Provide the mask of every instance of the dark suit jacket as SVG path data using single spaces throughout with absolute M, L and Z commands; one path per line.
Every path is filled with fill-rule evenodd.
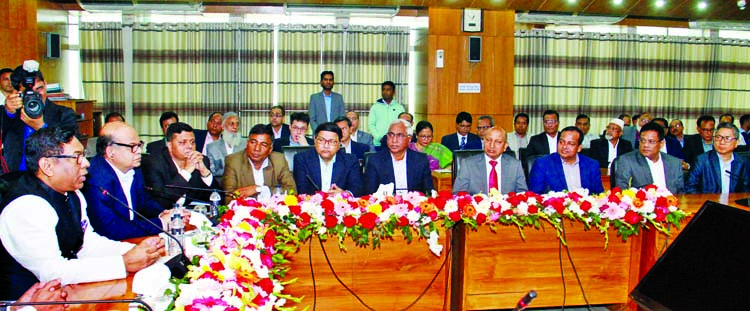
M 327 117 L 323 92 L 314 93 L 310 97 L 310 101 L 308 109 L 308 113 L 310 117 L 310 124 L 312 129 L 315 130 L 320 123 L 331 122 L 338 117 L 346 114 L 342 95 L 335 92 L 331 92 L 331 96 L 330 121 Z
M 321 169 L 319 157 L 315 149 L 311 149 L 294 155 L 294 170 L 293 174 L 297 189 L 299 194 L 313 194 L 322 187 L 321 174 Z M 355 197 L 359 197 L 363 195 L 363 189 L 361 171 L 358 160 L 351 154 L 346 154 L 341 148 L 336 155 L 332 173 L 331 183 L 344 190 L 350 191 Z M 312 179 L 313 184 L 309 179 Z
M 8 116 L 4 106 L 0 111 L 2 126 L 3 155 L 10 171 L 18 171 L 23 157 L 24 139 L 24 135 L 26 124 L 20 119 L 21 113 L 20 109 L 12 118 Z M 44 122 L 49 127 L 59 127 L 74 131 L 78 136 L 78 131 L 77 118 L 75 113 L 71 108 L 55 104 L 48 99 L 45 104 L 43 115 Z
M 612 165 L 610 176 L 612 187 L 619 187 L 623 189 L 636 188 L 640 188 L 653 183 L 653 179 L 648 164 L 647 160 L 638 149 L 616 158 Z M 683 192 L 684 181 L 681 164 L 679 159 L 662 152 L 661 156 L 664 167 L 666 184 L 668 189 L 674 194 Z
M 364 160 L 364 154 L 370 151 L 370 146 L 366 144 L 360 143 L 354 141 L 350 141 L 351 145 L 351 154 L 355 156 L 358 160 Z M 341 150 L 345 150 L 342 146 Z
M 290 137 L 291 134 L 289 125 L 284 123 L 282 123 L 281 130 L 281 136 L 278 138 L 286 138 Z M 266 124 L 266 128 L 272 131 L 273 131 L 272 126 L 270 123 L 268 124 Z
M 395 178 L 392 158 L 389 150 L 386 148 L 369 157 L 364 176 L 365 186 L 365 193 L 370 194 L 376 192 L 380 184 L 395 183 Z M 407 186 L 409 191 L 419 191 L 424 193 L 429 192 L 434 189 L 429 162 L 426 155 L 424 154 L 407 148 L 406 152 L 407 170 Z
M 154 235 L 162 232 L 135 214 L 133 220 L 129 220 L 129 210 L 111 198 L 102 194 L 99 189 L 100 187 L 108 191 L 114 196 L 124 203 L 128 202 L 122 187 L 114 170 L 102 156 L 98 155 L 92 159 L 83 193 L 88 204 L 87 212 L 93 229 L 101 235 L 114 240 L 119 240 Z M 130 191 L 132 206 L 136 211 L 146 217 L 156 225 L 161 226 L 161 220 L 157 217 L 164 209 L 146 192 L 143 174 L 140 169 L 136 168 Z
M 696 164 L 689 173 L 689 177 L 685 185 L 685 193 L 722 193 L 722 184 L 721 177 L 727 173 L 721 171 L 720 159 L 716 150 L 711 150 L 696 157 Z M 750 192 L 750 160 L 738 154 L 734 154 L 734 159 L 731 164 L 731 171 L 735 176 L 740 176 L 745 179 L 741 181 L 738 177 L 730 176 L 730 187 L 729 192 L 739 192 L 741 193 Z
M 460 142 L 456 133 L 456 132 L 446 135 L 441 138 L 441 144 L 445 146 L 453 152 L 454 151 L 459 150 Z M 466 145 L 464 150 L 477 149 L 483 149 L 481 139 L 478 135 L 472 133 L 468 133 L 467 138 Z M 414 136 L 416 137 L 416 133 Z
M 189 190 L 174 188 L 167 188 L 168 185 L 206 189 L 221 189 L 216 178 L 214 177 L 211 185 L 206 185 L 202 180 L 200 173 L 197 169 L 192 172 L 190 180 L 186 181 L 178 172 L 177 168 L 167 148 L 163 148 L 159 154 L 152 154 L 147 161 L 142 163 L 146 186 L 152 187 L 161 192 L 155 192 L 150 193 L 163 209 L 171 209 L 174 203 L 184 194 L 187 198 L 185 204 L 192 202 L 191 198 L 208 202 L 211 194 L 210 191 Z M 210 163 L 208 157 L 203 157 L 203 164 L 210 169 Z
M 699 155 L 704 153 L 702 137 L 698 134 L 691 135 L 684 135 L 684 143 L 683 152 L 685 157 L 685 161 L 689 163 L 691 166 L 695 166 L 695 160 Z
M 550 154 L 550 151 L 547 139 L 547 135 L 545 131 L 536 135 L 532 135 L 527 146 L 527 156 L 538 155 L 546 155 Z
M 163 138 L 158 140 L 151 142 L 146 145 L 146 151 L 148 154 L 155 155 L 161 154 L 162 150 L 162 149 L 166 149 L 166 140 Z
M 609 155 L 609 141 L 604 138 L 600 138 L 591 141 L 590 148 L 588 152 L 591 157 L 599 162 L 599 168 L 607 168 L 609 165 L 608 159 Z M 621 138 L 618 143 L 616 152 L 616 156 L 619 156 L 633 150 L 631 142 L 627 140 Z
M 204 130 L 194 129 L 193 132 L 195 137 L 195 141 L 196 149 L 198 152 L 202 152 L 205 145 L 205 141 L 208 134 L 208 130 Z
M 291 145 L 290 144 L 290 136 L 286 136 L 288 137 L 284 137 L 277 139 L 273 140 L 273 151 L 283 153 L 282 147 Z M 314 146 L 314 140 L 306 136 L 305 137 L 305 138 L 307 142 L 310 146 Z
M 535 162 L 530 173 L 529 182 L 529 189 L 534 192 L 539 194 L 554 191 L 558 191 L 569 190 L 565 178 L 562 160 L 557 152 L 549 155 L 538 158 Z M 588 189 L 590 193 L 594 194 L 604 192 L 598 162 L 579 153 L 579 164 L 581 187 Z

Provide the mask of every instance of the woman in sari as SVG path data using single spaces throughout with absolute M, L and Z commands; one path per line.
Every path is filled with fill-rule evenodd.
M 417 136 L 417 141 L 409 144 L 409 148 L 416 151 L 424 153 L 428 156 L 431 170 L 435 170 L 449 167 L 452 161 L 452 152 L 446 147 L 441 144 L 432 142 L 433 136 L 433 128 L 431 123 L 427 121 L 419 121 L 416 126 L 415 133 Z

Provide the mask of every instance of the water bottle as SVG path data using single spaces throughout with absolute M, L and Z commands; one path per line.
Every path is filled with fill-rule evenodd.
M 274 197 L 275 196 L 280 196 L 282 194 L 281 191 L 281 185 L 279 184 L 278 183 L 275 187 Z
M 182 214 L 183 210 L 182 206 L 179 204 L 174 204 L 171 212 L 170 219 L 170 234 L 177 238 L 181 244 L 184 244 L 184 228 L 185 226 Z M 174 240 L 170 239 L 170 242 L 168 250 L 170 256 L 179 254 L 181 251 L 180 247 Z
M 218 215 L 218 208 L 221 198 L 218 192 L 214 191 L 210 196 L 209 200 L 210 200 L 211 204 L 210 209 L 207 216 L 210 218 L 215 217 Z

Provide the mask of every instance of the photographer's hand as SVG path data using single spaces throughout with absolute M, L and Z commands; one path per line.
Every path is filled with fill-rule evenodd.
M 27 116 L 24 110 L 22 108 L 21 111 L 21 120 L 30 127 L 34 129 L 35 131 L 38 130 L 43 127 L 45 123 L 43 115 L 39 118 L 37 119 L 33 119 Z
M 6 97 L 5 104 L 5 110 L 10 114 L 11 114 L 15 115 L 18 109 L 20 109 L 23 105 L 21 96 L 19 95 L 21 94 L 14 90 L 13 91 L 10 95 Z

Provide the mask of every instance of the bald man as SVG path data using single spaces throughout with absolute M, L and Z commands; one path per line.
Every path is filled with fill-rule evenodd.
M 83 191 L 88 204 L 88 213 L 93 229 L 101 235 L 114 240 L 119 240 L 160 234 L 160 229 L 151 225 L 111 198 L 102 194 L 100 188 L 104 189 L 157 225 L 162 226 L 168 221 L 169 211 L 163 210 L 157 202 L 153 200 L 146 190 L 143 175 L 139 167 L 141 163 L 141 155 L 144 145 L 133 127 L 122 122 L 112 122 L 105 125 L 97 142 L 97 155 L 92 159 L 86 184 Z M 185 217 L 189 217 L 189 212 L 185 212 Z
M 526 182 L 523 170 L 520 161 L 513 157 L 508 155 L 502 156 L 507 146 L 507 135 L 504 129 L 500 128 L 493 128 L 486 131 L 483 139 L 484 145 L 484 153 L 475 155 L 464 159 L 460 163 L 456 179 L 453 186 L 453 193 L 465 191 L 471 194 L 482 193 L 489 193 L 490 189 L 494 188 L 499 189 L 501 193 L 506 194 L 510 192 L 522 192 L 527 190 Z

